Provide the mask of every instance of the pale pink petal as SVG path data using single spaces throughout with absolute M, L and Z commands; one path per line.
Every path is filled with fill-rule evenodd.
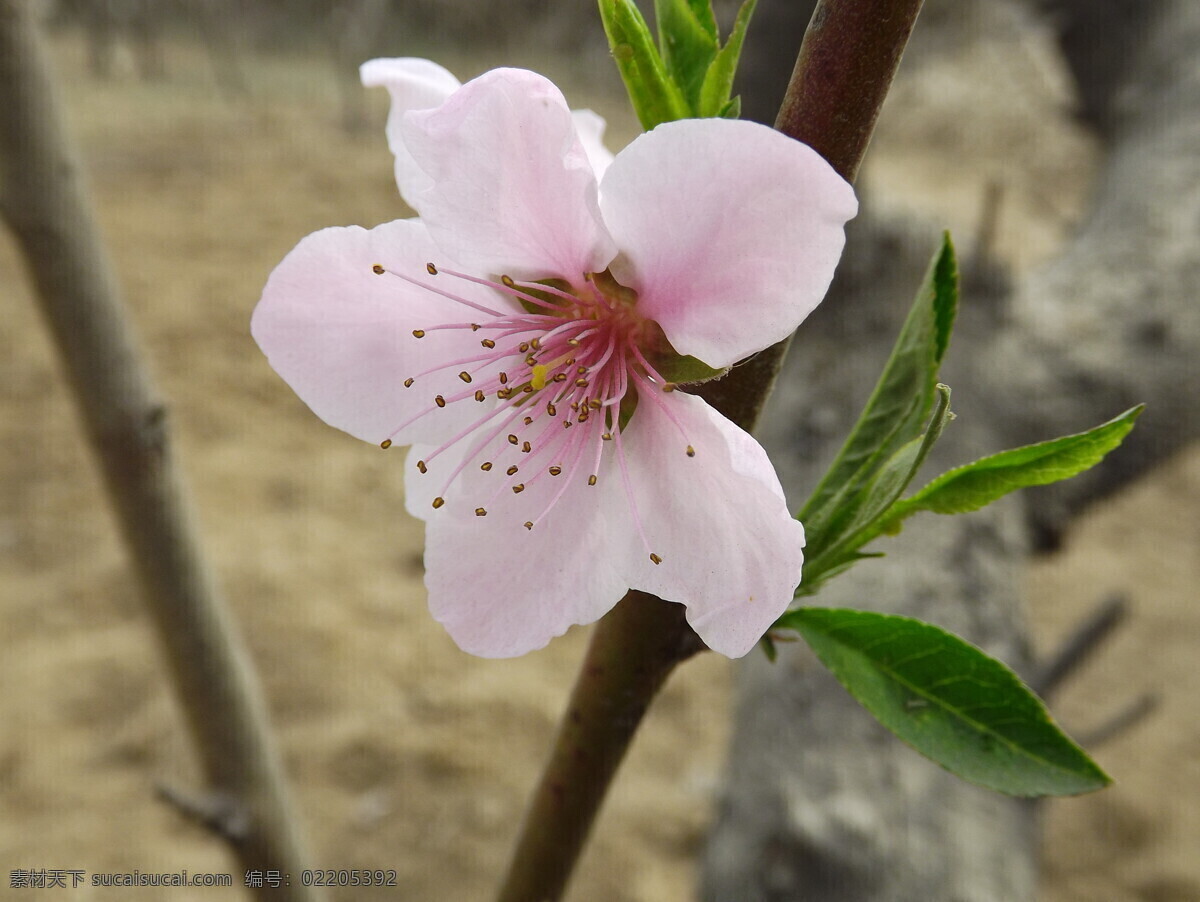
M 566 484 L 566 473 L 554 478 L 545 473 L 546 459 L 536 468 L 519 451 L 501 440 L 486 457 L 494 466 L 485 474 L 474 459 L 448 490 L 443 483 L 462 460 L 462 448 L 434 460 L 422 474 L 414 464 L 433 449 L 426 446 L 413 447 L 406 470 L 406 502 L 411 513 L 426 520 L 425 576 L 431 612 L 464 651 L 486 657 L 512 657 L 540 648 L 574 625 L 596 621 L 615 605 L 628 589 L 614 562 L 612 546 L 625 543 L 604 514 L 612 508 L 605 493 L 620 491 L 618 480 L 605 478 L 591 487 L 582 471 Z M 529 531 L 522 524 L 536 519 L 564 484 L 566 490 L 548 515 Z M 435 511 L 431 506 L 432 498 L 445 491 L 445 506 Z M 515 477 L 505 476 L 509 464 L 525 468 Z M 518 495 L 510 490 L 520 480 L 527 487 Z M 486 516 L 475 516 L 477 506 L 486 509 Z
M 643 395 L 623 437 L 629 476 L 650 550 L 662 558 L 661 564 L 652 564 L 640 539 L 631 536 L 621 566 L 629 585 L 686 605 L 688 622 L 710 648 L 733 658 L 746 654 L 790 604 L 802 571 L 804 536 L 802 525 L 789 514 L 778 479 L 764 450 L 755 440 L 700 399 L 681 392 L 658 393 L 654 399 Z M 685 453 L 689 443 L 696 452 L 693 458 Z M 657 401 L 669 404 L 669 416 Z
M 607 123 L 603 117 L 589 109 L 572 110 L 572 115 L 577 132 L 597 178 L 601 178 L 615 157 L 604 144 L 603 138 Z
M 814 150 L 764 126 L 746 121 L 707 119 L 669 122 L 637 138 L 616 157 L 601 185 L 601 209 L 621 252 L 611 267 L 617 280 L 639 292 L 638 311 L 659 324 L 676 350 L 715 367 L 727 366 L 786 337 L 815 308 L 827 290 L 844 244 L 844 224 L 858 210 L 853 190 Z
M 389 91 L 391 102 L 386 128 L 388 144 L 395 157 L 395 176 L 400 193 L 407 203 L 414 193 L 429 184 L 429 179 L 414 162 L 404 144 L 400 128 L 401 119 L 408 111 L 437 107 L 462 85 L 455 76 L 443 67 L 427 59 L 415 58 L 380 58 L 367 61 L 360 68 L 360 78 L 366 87 L 383 86 Z
M 605 269 L 616 249 L 600 218 L 595 174 L 565 101 L 555 85 L 535 73 L 516 69 L 495 69 L 466 84 L 437 109 L 408 112 L 401 126 L 405 146 L 431 182 L 409 199 L 436 242 L 454 261 L 481 274 L 505 274 L 526 278 L 562 277 L 575 281 L 585 272 Z
M 251 332 L 273 367 L 322 420 L 357 437 L 375 443 L 390 437 L 397 445 L 447 439 L 481 414 L 482 405 L 471 403 L 448 404 L 444 409 L 432 408 L 435 395 L 450 398 L 468 388 L 457 376 L 468 364 L 419 378 L 406 390 L 404 380 L 433 367 L 481 354 L 479 336 L 468 329 L 432 330 L 436 324 L 477 322 L 483 314 L 389 274 L 376 275 L 371 268 L 377 264 L 498 310 L 512 311 L 513 303 L 489 289 L 439 276 L 435 284 L 425 265 L 437 252 L 418 220 L 401 220 L 367 230 L 357 227 L 324 229 L 303 239 L 271 274 L 252 319 Z M 426 408 L 432 412 L 397 433 L 396 428 Z M 412 336 L 413 329 L 428 330 L 421 340 Z

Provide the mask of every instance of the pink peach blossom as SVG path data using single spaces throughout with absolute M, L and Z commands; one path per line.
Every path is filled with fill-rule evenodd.
M 364 81 L 389 87 L 394 102 L 387 129 L 402 197 L 420 216 L 375 227 L 325 229 L 305 238 L 271 274 L 253 318 L 252 332 L 275 369 L 322 420 L 368 442 L 413 446 L 406 463 L 406 507 L 426 523 L 426 580 L 431 611 L 464 650 L 484 656 L 514 656 L 541 647 L 573 625 L 598 620 L 631 586 L 686 605 L 688 622 L 711 648 L 730 656 L 745 655 L 790 603 L 802 569 L 804 537 L 764 451 L 749 435 L 663 375 L 685 354 L 720 370 L 784 338 L 820 303 L 842 250 L 844 224 L 857 210 L 852 189 L 811 149 L 759 124 L 717 119 L 669 122 L 636 139 L 613 159 L 602 147 L 599 116 L 572 114 L 556 86 L 528 70 L 495 69 L 464 85 L 429 61 L 376 60 L 363 67 Z

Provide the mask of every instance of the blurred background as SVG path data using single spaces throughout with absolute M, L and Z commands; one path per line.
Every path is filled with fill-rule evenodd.
M 39 4 L 94 203 L 144 352 L 164 392 L 206 542 L 262 678 L 317 868 L 396 869 L 403 891 L 345 890 L 334 899 L 483 899 L 494 889 L 587 638 L 583 628 L 518 661 L 484 661 L 461 654 L 424 610 L 421 525 L 403 513 L 399 460 L 323 426 L 270 370 L 248 334 L 249 316 L 269 271 L 304 234 L 329 225 L 373 225 L 410 214 L 398 199 L 383 130 L 386 92 L 358 87 L 357 63 L 373 56 L 430 56 L 464 80 L 496 65 L 525 65 L 553 77 L 574 107 L 591 107 L 607 118 L 613 151 L 637 134 L 592 4 L 465 0 L 277 0 L 252 4 L 226 0 L 64 0 Z M 0 863 L 11 868 L 234 872 L 222 842 L 160 800 L 155 787 L 194 788 L 198 776 L 157 648 L 16 249 L 0 237 L 0 598 Z M 1023 576 L 1033 650 L 1050 649 L 1102 596 L 1127 593 L 1130 619 L 1055 700 L 1066 728 L 1090 728 L 1139 692 L 1160 693 L 1157 709 L 1095 750 L 1118 785 L 1094 796 L 1043 805 L 1040 898 L 1049 902 L 1183 902 L 1200 898 L 1200 727 L 1197 723 L 1200 547 L 1200 448 L 1182 443 L 1116 492 L 1070 519 Z M 949 226 L 989 292 L 1003 294 L 1058 256 L 1087 216 L 1114 131 L 1091 109 L 1052 20 L 1034 3 L 930 1 L 884 114 L 860 184 L 866 206 L 902 227 L 924 258 Z M 708 654 L 681 668 L 656 704 L 606 808 L 571 893 L 572 900 L 684 902 L 698 897 L 697 872 L 725 773 L 735 664 Z M 747 110 L 771 109 L 792 65 L 770 42 L 798 46 L 801 29 L 751 29 Z M 166 902 L 232 896 L 227 890 L 154 890 Z M 125 899 L 124 890 L 79 890 L 69 898 Z M 793 505 L 807 488 L 782 464 Z M 794 423 L 771 434 L 784 445 L 804 431 Z M 864 353 L 860 369 L 873 378 L 883 358 Z M 906 306 L 915 281 L 894 302 Z

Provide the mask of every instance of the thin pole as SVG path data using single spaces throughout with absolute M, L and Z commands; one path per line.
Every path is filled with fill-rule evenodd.
M 291 887 L 262 891 L 263 897 L 293 902 L 320 902 L 319 893 L 300 884 L 305 857 L 270 732 L 261 691 L 213 576 L 204 559 L 170 445 L 166 409 L 144 370 L 82 183 L 77 155 L 68 137 L 46 52 L 27 4 L 19 0 L 0 0 L 0 214 L 18 241 L 39 298 L 42 313 L 54 339 L 158 634 L 212 793 L 203 804 L 217 830 L 228 839 L 245 870 L 276 870 L 290 875 Z

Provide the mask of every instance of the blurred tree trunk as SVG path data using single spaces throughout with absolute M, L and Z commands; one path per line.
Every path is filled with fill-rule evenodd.
M 889 560 L 863 563 L 823 592 L 820 603 L 901 612 L 942 624 L 1031 676 L 1017 583 L 1030 550 L 1051 547 L 1067 521 L 1091 501 L 1135 479 L 1200 432 L 1195 381 L 1200 353 L 1200 309 L 1193 300 L 1200 270 L 1200 10 L 1194 0 L 1145 0 L 1133 16 L 1096 21 L 1091 3 L 1060 0 L 1051 9 L 1092 120 L 1103 125 L 1107 155 L 1087 220 L 1061 256 L 1007 292 L 996 282 L 967 279 L 960 322 L 943 378 L 954 387 L 958 419 L 948 428 L 931 470 L 985 453 L 1090 427 L 1143 399 L 1151 405 L 1126 447 L 1084 478 L 1032 492 L 967 517 L 923 517 L 884 545 Z M 1036 894 L 1036 806 L 976 789 L 937 769 L 876 725 L 801 646 L 791 646 L 774 666 L 755 656 L 741 667 L 730 763 L 704 866 L 702 897 L 710 902 L 885 902 L 988 902 L 1033 899 Z M 832 293 L 800 331 L 763 434 L 797 503 L 831 458 L 871 387 L 934 242 L 932 234 L 914 242 L 901 226 L 873 219 L 869 206 L 852 226 L 847 253 Z M 1108 48 L 1101 54 L 1082 50 L 1081 34 Z M 931 0 L 926 14 L 950 9 Z M 772 22 L 773 37 L 786 27 Z

